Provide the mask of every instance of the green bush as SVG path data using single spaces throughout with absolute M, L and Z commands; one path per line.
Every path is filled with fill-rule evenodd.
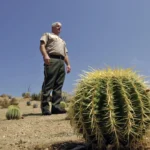
M 7 97 L 8 99 L 8 95 L 6 94 L 2 94 L 0 97 L 6 98 Z
M 94 70 L 90 72 L 85 73 L 78 82 L 75 91 L 75 95 L 71 102 L 70 112 L 71 124 L 75 130 L 78 134 L 83 136 L 87 142 L 91 143 L 94 150 L 95 144 L 99 150 L 107 148 L 108 144 L 114 145 L 115 149 L 128 148 L 135 149 L 137 145 L 142 143 L 143 138 L 148 129 L 150 121 L 150 95 L 146 91 L 147 86 L 144 79 L 135 72 L 130 69 L 113 69 L 109 69 L 103 70 Z

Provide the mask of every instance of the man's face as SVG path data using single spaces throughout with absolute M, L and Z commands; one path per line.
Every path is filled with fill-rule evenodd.
M 59 33 L 60 35 L 61 30 L 61 26 L 62 25 L 58 24 L 54 27 L 53 28 L 53 32 L 58 35 Z

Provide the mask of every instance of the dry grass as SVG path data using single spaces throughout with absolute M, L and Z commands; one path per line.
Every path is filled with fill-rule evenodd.
M 0 97 L 0 104 L 1 108 L 7 108 L 10 104 L 10 99 L 7 97 Z

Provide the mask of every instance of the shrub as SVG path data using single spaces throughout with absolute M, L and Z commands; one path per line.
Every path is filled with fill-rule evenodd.
M 0 106 L 1 106 L 3 102 L 3 98 L 1 96 L 0 98 Z
M 30 98 L 30 93 L 28 92 L 24 93 L 22 93 L 22 97 L 25 98 Z
M 12 98 L 10 102 L 10 105 L 18 105 L 19 103 L 19 99 L 15 98 Z
M 147 130 L 150 122 L 150 95 L 146 91 L 147 86 L 145 82 L 144 83 L 144 78 L 140 76 L 135 72 L 129 69 L 124 70 L 122 69 L 107 69 L 105 70 L 94 70 L 90 72 L 85 73 L 78 82 L 75 90 L 75 94 L 71 104 L 70 112 L 71 124 L 74 128 L 76 132 L 81 135 L 85 138 L 86 142 L 92 143 L 93 150 L 96 144 L 99 150 L 106 149 L 107 145 L 110 144 L 114 145 L 115 149 L 125 148 L 125 149 L 129 148 L 133 149 L 142 141 L 143 137 Z
M 8 108 L 8 107 L 10 104 L 10 99 L 9 101 L 8 97 L 0 97 L 0 102 L 1 108 Z
M 39 94 L 34 93 L 31 95 L 31 99 L 34 100 L 38 100 L 39 101 L 41 96 L 40 92 Z
M 6 94 L 2 94 L 0 97 L 6 98 L 7 97 L 8 99 L 8 95 Z
M 11 95 L 7 95 L 9 99 L 12 99 L 12 96 Z

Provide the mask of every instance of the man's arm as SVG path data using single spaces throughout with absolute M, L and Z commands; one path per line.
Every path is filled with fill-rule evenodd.
M 43 57 L 47 56 L 47 51 L 46 53 L 45 45 L 44 41 L 40 41 L 40 49 L 41 53 L 43 56 Z
M 66 52 L 66 55 L 64 59 L 65 62 L 67 66 L 67 72 L 68 74 L 71 70 L 71 68 L 69 58 L 68 54 Z
M 44 41 L 41 41 L 40 44 L 40 49 L 41 53 L 43 56 L 44 61 L 48 66 L 50 62 L 50 58 L 47 53 L 45 48 L 45 44 Z
M 65 62 L 67 66 L 70 65 L 68 54 L 66 52 L 66 55 L 64 59 Z

